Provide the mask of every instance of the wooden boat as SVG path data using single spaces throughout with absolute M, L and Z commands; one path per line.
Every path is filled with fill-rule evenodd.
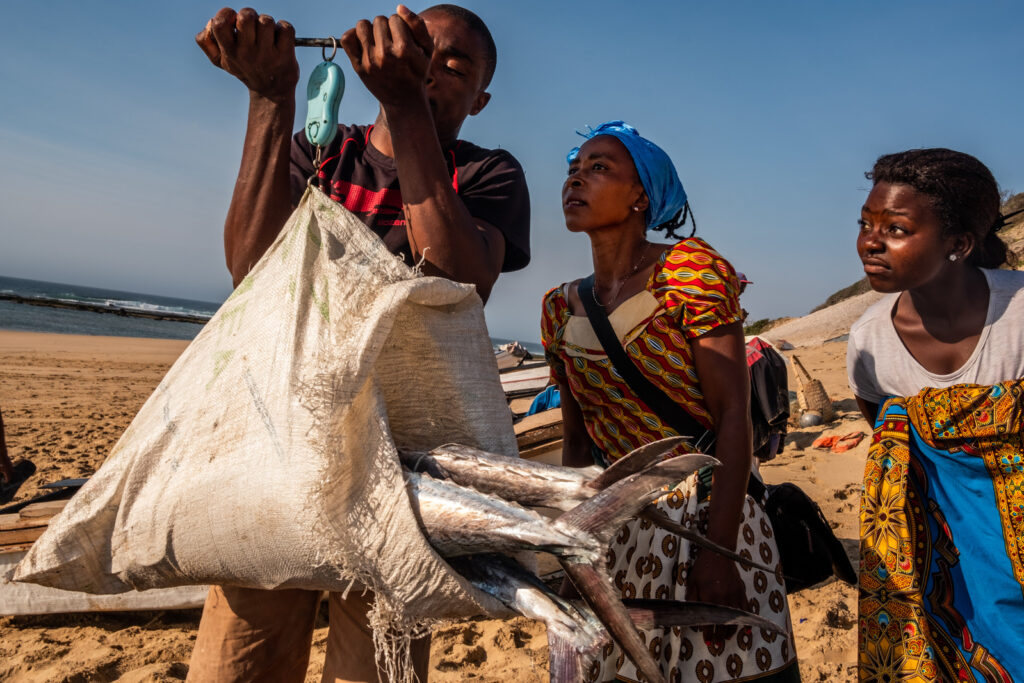
M 50 521 L 68 503 L 66 499 L 29 504 L 16 513 L 0 515 L 0 616 L 34 615 L 78 612 L 188 609 L 202 607 L 209 586 L 188 586 L 142 591 L 134 591 L 113 595 L 99 595 L 56 589 L 28 583 L 12 582 L 6 578 L 28 551 L 34 541 L 44 532 Z
M 517 422 L 514 426 L 520 453 L 520 457 L 532 459 L 553 464 L 561 464 L 562 441 L 563 431 L 561 408 L 554 408 L 524 418 Z
M 511 399 L 526 396 L 532 396 L 544 389 L 550 383 L 550 371 L 546 363 L 541 363 L 531 367 L 523 368 L 501 373 L 500 378 L 506 398 Z
M 518 342 L 510 342 L 499 347 L 495 352 L 495 356 L 500 373 L 515 369 L 544 363 L 543 359 L 537 360 L 523 345 Z
M 513 418 L 518 419 L 514 426 L 521 457 L 537 460 L 553 464 L 561 464 L 562 438 L 562 424 L 560 407 L 523 418 L 529 410 L 535 397 L 550 384 L 550 371 L 545 359 L 522 358 L 513 364 L 511 351 L 503 349 L 498 352 L 500 378 Z

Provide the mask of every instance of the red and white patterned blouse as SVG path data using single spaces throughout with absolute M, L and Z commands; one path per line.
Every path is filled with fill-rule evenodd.
M 732 265 L 700 238 L 690 238 L 677 243 L 660 258 L 644 290 L 619 305 L 609 316 L 613 329 L 644 376 L 682 406 L 705 427 L 714 426 L 705 406 L 689 341 L 723 325 L 742 320 L 738 296 L 739 284 Z M 581 408 L 588 432 L 595 444 L 613 460 L 646 443 L 678 434 L 643 403 L 614 371 L 586 317 L 570 314 L 567 282 L 544 295 L 541 325 L 542 340 L 554 380 L 567 384 Z

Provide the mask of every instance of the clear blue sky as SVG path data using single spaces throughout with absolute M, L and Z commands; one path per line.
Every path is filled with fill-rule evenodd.
M 567 150 L 578 142 L 573 130 L 614 118 L 626 119 L 673 156 L 695 211 L 701 234 L 755 282 L 742 301 L 754 318 L 803 314 L 833 291 L 862 276 L 854 251 L 855 221 L 869 185 L 862 174 L 879 154 L 913 147 L 946 146 L 972 153 L 988 164 L 1005 190 L 1024 191 L 1024 136 L 1021 132 L 1024 4 L 1008 2 L 604 2 L 463 0 L 489 24 L 499 47 L 499 61 L 488 109 L 465 123 L 462 138 L 512 151 L 524 165 L 532 194 L 533 264 L 525 271 L 501 277 L 486 311 L 492 335 L 537 340 L 540 297 L 548 287 L 591 272 L 589 242 L 566 233 L 558 200 Z M 221 229 L 239 161 L 247 100 L 243 86 L 209 64 L 192 39 L 220 4 L 194 1 L 5 3 L 5 38 L 0 44 L 0 274 L 217 301 L 231 289 L 222 254 Z M 256 8 L 293 22 L 299 35 L 339 35 L 358 19 L 393 11 L 390 2 L 273 2 Z M 342 59 L 349 81 L 341 117 L 352 122 L 371 122 L 377 107 Z M 301 83 L 320 59 L 319 50 L 300 49 Z

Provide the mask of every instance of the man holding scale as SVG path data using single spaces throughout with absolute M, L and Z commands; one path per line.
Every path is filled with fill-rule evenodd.
M 359 78 L 381 105 L 374 125 L 340 127 L 327 146 L 315 149 L 303 130 L 292 136 L 298 68 L 293 26 L 249 9 L 219 11 L 195 39 L 212 63 L 238 78 L 249 90 L 248 122 L 239 172 L 225 224 L 224 239 L 227 265 L 236 287 L 275 239 L 310 182 L 354 213 L 409 265 L 419 264 L 425 273 L 475 285 L 485 302 L 500 272 L 522 269 L 529 261 L 529 200 L 523 170 L 506 151 L 485 149 L 457 138 L 465 118 L 483 111 L 491 96 L 486 90 L 496 65 L 496 49 L 487 27 L 475 14 L 455 5 L 436 5 L 417 15 L 401 4 L 394 15 L 361 21 L 339 40 Z M 189 681 L 304 681 L 319 594 L 302 590 L 265 591 L 234 587 L 214 587 L 208 596 L 190 666 Z M 376 681 L 379 677 L 366 613 L 373 599 L 356 588 L 344 599 L 332 593 L 324 681 Z M 420 681 L 426 680 L 429 638 L 412 643 L 413 663 Z

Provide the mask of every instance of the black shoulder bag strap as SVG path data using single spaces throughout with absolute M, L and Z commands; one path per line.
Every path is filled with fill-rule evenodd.
M 693 437 L 695 446 L 700 450 L 710 449 L 714 442 L 714 433 L 703 426 L 675 401 L 644 377 L 633 361 L 629 358 L 611 326 L 603 306 L 599 305 L 594 295 L 594 274 L 579 281 L 578 293 L 592 327 L 610 361 L 623 379 L 636 395 L 662 419 L 681 435 Z
M 627 355 L 613 330 L 603 306 L 599 305 L 593 293 L 594 274 L 579 281 L 578 293 L 594 332 L 613 365 L 630 388 L 664 421 L 680 434 L 694 437 L 694 447 L 703 452 L 712 453 L 715 441 L 715 433 L 707 429 L 661 390 L 646 379 Z M 764 501 L 767 495 L 767 488 L 752 472 L 748 479 L 748 493 L 757 500 Z M 710 488 L 711 468 L 701 472 L 703 484 Z

